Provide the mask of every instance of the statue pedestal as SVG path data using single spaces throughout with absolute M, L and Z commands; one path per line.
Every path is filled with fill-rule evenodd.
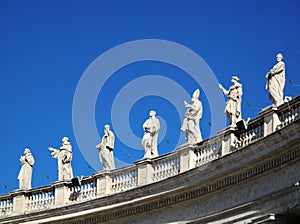
M 194 151 L 195 151 L 196 146 L 188 145 L 190 144 L 187 144 L 183 145 L 176 150 L 180 155 L 180 172 L 183 172 L 191 169 L 196 167 L 196 163 L 197 157 Z
M 229 153 L 234 149 L 236 148 L 236 144 L 237 138 L 235 134 L 237 130 L 237 128 L 232 126 L 230 126 L 226 128 L 219 132 L 218 131 L 218 135 L 224 136 L 222 140 L 221 156 L 223 156 Z
M 111 182 L 111 178 L 112 180 L 110 173 L 111 175 L 111 171 L 107 170 L 105 170 L 98 173 L 97 173 L 94 175 L 97 179 L 97 195 L 105 196 L 110 194 L 111 192 L 111 187 L 110 189 Z
M 55 205 L 61 206 L 59 205 L 65 205 L 69 200 L 70 195 L 69 194 L 69 186 L 67 186 L 71 184 L 71 182 L 69 181 L 58 181 L 52 184 L 52 185 L 55 189 Z
M 152 163 L 153 163 L 151 159 L 146 158 L 135 162 L 134 163 L 138 168 L 138 186 L 144 185 L 149 183 L 152 182 L 151 176 L 152 178 L 154 169 L 153 171 Z
M 264 136 L 266 136 L 274 132 L 281 123 L 280 119 L 279 118 L 279 113 L 277 107 L 276 107 L 272 105 L 261 110 L 261 112 L 259 112 L 259 115 L 264 117 Z
M 14 200 L 13 206 L 13 210 L 18 214 L 22 214 L 26 211 L 27 203 L 25 195 L 27 191 L 28 190 L 24 190 L 21 189 L 14 191 L 14 195 L 15 195 L 13 200 Z

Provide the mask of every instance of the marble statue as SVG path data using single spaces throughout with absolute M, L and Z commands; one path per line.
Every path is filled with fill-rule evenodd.
M 102 164 L 103 164 L 104 170 L 110 170 L 115 169 L 114 158 L 113 152 L 115 139 L 114 133 L 110 130 L 110 126 L 109 125 L 105 125 L 104 128 L 104 135 L 103 135 L 101 143 L 96 146 L 96 148 L 99 152 L 99 158 Z
M 70 142 L 69 141 L 68 137 L 63 137 L 62 140 L 62 146 L 58 149 L 56 149 L 51 147 L 47 148 L 51 151 L 52 151 L 51 156 L 56 159 L 58 160 L 58 180 L 61 181 L 70 181 L 73 177 L 73 173 L 71 165 L 72 157 L 72 146 Z
M 242 93 L 243 95 L 242 88 L 242 84 L 238 83 L 239 79 L 237 76 L 233 76 L 231 80 L 233 84 L 229 89 L 230 90 L 226 90 L 220 83 L 219 87 L 227 97 L 226 105 L 225 109 L 225 113 L 230 122 L 231 126 L 236 126 L 236 123 L 242 119 L 241 111 Z
M 28 148 L 25 148 L 24 153 L 24 155 L 20 157 L 21 167 L 18 177 L 19 185 L 19 189 L 31 189 L 32 170 L 32 166 L 34 165 L 35 161 L 33 156 Z
M 202 117 L 202 104 L 200 100 L 199 101 L 200 90 L 198 89 L 196 90 L 195 90 L 192 96 L 192 104 L 190 104 L 185 101 L 184 102 L 186 108 L 187 108 L 181 129 L 181 131 L 186 132 L 186 138 L 189 144 L 194 144 L 198 143 L 202 141 L 202 137 L 199 125 L 200 121 Z
M 157 157 L 158 155 L 157 142 L 158 138 L 158 134 L 160 130 L 160 122 L 158 118 L 156 118 L 156 112 L 153 110 L 151 110 L 149 114 L 149 119 L 147 119 L 143 125 L 144 133 L 144 135 L 142 141 L 142 146 L 144 150 L 144 158 L 150 158 Z
M 279 54 L 276 55 L 277 64 L 266 74 L 267 83 L 266 81 L 266 88 L 269 92 L 269 96 L 270 100 L 272 100 L 274 106 L 278 106 L 282 104 L 283 104 L 283 94 L 285 83 L 285 63 L 281 60 L 283 60 L 283 55 L 279 53 Z

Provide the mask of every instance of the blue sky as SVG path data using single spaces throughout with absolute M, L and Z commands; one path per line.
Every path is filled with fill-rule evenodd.
M 111 49 L 127 42 L 146 39 L 156 39 L 170 41 L 186 47 L 200 56 L 207 64 L 219 82 L 227 88 L 231 85 L 230 79 L 233 74 L 239 76 L 244 89 L 242 112 L 244 118 L 257 116 L 258 110 L 269 105 L 268 93 L 265 89 L 265 74 L 275 63 L 275 56 L 279 51 L 285 56 L 287 80 L 293 80 L 293 84 L 300 84 L 299 72 L 300 58 L 300 1 L 257 0 L 253 1 L 198 1 L 194 0 L 186 1 L 28 1 L 0 0 L 0 131 L 1 155 L 0 194 L 7 193 L 18 188 L 17 176 L 20 168 L 19 158 L 23 153 L 25 146 L 30 148 L 36 160 L 33 170 L 32 186 L 37 187 L 47 185 L 57 180 L 56 161 L 50 157 L 49 146 L 60 147 L 62 136 L 68 136 L 73 146 L 73 168 L 75 176 L 83 175 L 88 176 L 101 169 L 101 165 L 94 165 L 98 160 L 95 148 L 80 148 L 73 130 L 72 109 L 75 92 L 80 80 L 94 60 Z M 165 77 L 176 82 L 191 95 L 196 88 L 203 90 L 204 86 L 200 86 L 183 70 L 173 65 L 156 61 L 140 61 L 123 67 L 110 76 L 99 92 L 95 106 L 95 113 L 93 118 L 82 117 L 82 121 L 94 119 L 100 137 L 103 133 L 103 126 L 107 123 L 111 124 L 112 103 L 121 89 L 140 77 L 144 80 L 150 75 Z M 174 105 L 159 93 L 137 99 L 127 112 L 117 107 L 118 116 L 115 122 L 126 120 L 136 137 L 141 138 L 143 134 L 142 125 L 147 117 L 150 109 L 155 109 L 162 120 L 165 133 L 159 146 L 159 154 L 173 151 L 180 136 L 180 113 L 177 108 L 184 110 L 183 105 Z M 223 117 L 225 98 L 223 104 L 216 105 L 208 100 L 210 94 L 222 94 L 202 91 L 200 99 L 203 103 L 204 114 L 200 124 L 204 140 L 210 136 L 211 120 L 211 110 L 219 110 Z M 121 161 L 129 164 L 142 158 L 143 150 L 133 149 L 117 137 L 115 148 L 115 156 Z M 286 82 L 285 95 L 294 97 L 299 94 L 300 88 Z M 83 154 L 88 152 L 97 159 L 93 162 L 87 160 Z M 131 91 L 139 93 L 144 87 Z M 128 136 L 120 130 L 119 136 Z M 91 145 L 95 145 L 100 142 L 92 140 Z M 90 86 L 85 86 L 87 93 Z M 82 107 L 86 106 L 83 100 Z

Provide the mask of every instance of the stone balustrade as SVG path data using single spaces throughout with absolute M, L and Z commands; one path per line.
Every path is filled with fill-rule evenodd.
M 244 130 L 240 132 L 238 141 L 237 142 L 237 147 L 240 148 L 248 145 L 264 137 L 264 121 L 263 117 L 258 117 L 258 119 L 253 120 L 249 122 L 247 129 Z
M 221 157 L 222 139 L 219 135 L 212 138 L 202 142 L 201 145 L 195 148 L 196 160 L 196 166 L 199 166 L 207 163 L 218 158 L 220 155 Z
M 135 166 L 130 166 L 123 169 L 121 169 L 113 171 L 110 176 L 111 178 L 111 188 L 110 186 L 111 192 L 117 193 L 115 192 L 118 192 L 125 191 L 133 188 L 137 186 L 137 177 L 138 179 L 137 171 L 137 167 Z
M 32 211 L 44 209 L 52 207 L 55 203 L 55 188 L 51 186 L 49 187 L 47 187 L 39 189 L 32 189 L 31 192 L 30 190 L 26 196 L 26 210 L 28 211 Z
M 151 159 L 142 159 L 129 166 L 109 171 L 104 171 L 98 172 L 89 177 L 79 178 L 79 183 L 69 182 L 57 182 L 53 183 L 49 186 L 37 188 L 29 190 L 17 190 L 5 195 L 0 195 L 0 217 L 6 217 L 17 214 L 26 214 L 51 208 L 57 208 L 83 201 L 115 194 L 145 185 L 165 180 L 171 177 L 211 162 L 230 153 L 232 153 L 255 142 L 292 123 L 299 119 L 300 107 L 300 95 L 291 101 L 282 105 L 277 108 L 269 107 L 261 111 L 258 117 L 249 121 L 247 129 L 239 130 L 235 128 L 229 127 L 221 131 L 215 136 L 196 145 L 184 145 L 178 148 L 173 152 Z
M 280 124 L 277 128 L 278 129 L 282 128 L 298 119 L 300 115 L 300 101 L 295 99 L 299 99 L 299 97 L 298 97 L 293 100 L 283 105 L 279 108 L 279 115 L 281 123 Z
M 0 215 L 11 214 L 13 209 L 13 196 L 8 196 L 2 195 L 4 196 L 0 196 L 0 211 L 1 211 Z
M 152 165 L 153 172 L 153 176 L 152 178 L 153 182 L 165 179 L 166 178 L 173 176 L 179 173 L 180 171 L 180 164 L 179 166 L 180 161 L 180 157 L 178 153 L 174 153 L 166 156 L 155 159 Z
M 97 191 L 97 180 L 96 178 L 92 178 L 86 177 L 88 178 L 83 178 L 81 181 L 79 177 L 79 181 L 78 185 L 72 185 L 68 188 L 69 190 L 69 200 L 73 202 L 76 202 L 84 200 L 88 200 L 96 197 Z

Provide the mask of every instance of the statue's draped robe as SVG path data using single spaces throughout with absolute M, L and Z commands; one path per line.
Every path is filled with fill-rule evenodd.
M 113 152 L 114 147 L 115 137 L 112 131 L 111 132 L 109 129 L 108 134 L 106 134 L 102 137 L 102 141 L 97 147 L 97 148 L 99 151 L 99 158 L 102 164 L 103 164 L 104 170 L 110 170 L 115 169 L 114 157 Z
M 275 106 L 278 106 L 282 104 L 283 102 L 283 92 L 285 84 L 285 64 L 283 61 L 279 61 L 270 71 L 267 75 L 267 78 L 266 89 L 269 90 L 269 96 Z
M 147 119 L 143 125 L 143 128 L 145 131 L 142 141 L 142 146 L 145 152 L 144 154 L 144 158 L 150 158 L 157 157 L 158 155 L 157 140 L 158 142 L 158 135 L 160 128 L 160 124 L 159 120 L 155 117 L 149 117 L 151 118 Z
M 236 124 L 236 122 L 242 119 L 241 116 L 241 111 L 242 93 L 242 86 L 240 83 L 236 83 L 236 84 L 230 87 L 227 94 L 226 94 L 228 98 L 226 103 L 225 112 L 225 113 L 230 121 L 230 124 Z
M 32 166 L 33 166 L 35 162 L 34 158 L 31 153 L 28 153 L 24 155 L 24 161 L 22 161 L 22 166 L 19 173 L 18 177 L 19 183 L 19 188 L 22 189 L 31 189 L 32 170 Z
M 70 143 L 68 141 L 67 143 L 63 143 L 63 144 L 59 150 L 54 150 L 51 155 L 52 157 L 57 159 L 58 161 L 58 180 L 61 181 L 68 181 L 72 179 L 73 177 L 73 173 L 71 165 L 72 157 L 72 147 Z
M 200 129 L 200 120 L 202 117 L 202 103 L 197 99 L 195 99 L 193 103 L 193 104 L 188 106 L 188 110 L 186 112 L 182 127 L 181 128 L 182 131 L 186 132 L 186 137 L 188 141 L 189 144 L 194 144 L 198 143 L 202 141 L 202 137 Z

